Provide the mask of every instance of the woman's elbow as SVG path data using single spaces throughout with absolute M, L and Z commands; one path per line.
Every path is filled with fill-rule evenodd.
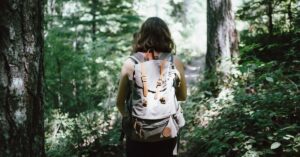
M 177 94 L 176 96 L 178 101 L 185 101 L 187 97 L 187 94 L 185 93 L 181 93 L 183 94 Z

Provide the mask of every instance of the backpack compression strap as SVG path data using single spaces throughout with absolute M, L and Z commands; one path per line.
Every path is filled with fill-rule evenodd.
M 143 93 L 144 97 L 147 97 L 148 93 L 148 89 L 147 80 L 146 72 L 144 62 L 142 62 L 141 65 L 141 71 L 142 77 L 141 77 L 143 85 Z M 157 85 L 155 93 L 155 97 L 153 98 L 157 99 L 159 95 L 159 88 L 162 84 L 162 77 L 164 70 L 164 66 L 167 61 L 165 58 L 161 63 L 160 66 L 160 77 L 158 81 L 157 80 Z M 151 60 L 155 58 L 155 54 L 148 51 L 145 55 L 144 53 L 144 58 L 146 58 L 146 60 Z M 134 55 L 129 57 L 130 58 L 137 64 L 141 62 L 140 61 Z M 174 69 L 173 56 L 174 55 L 171 55 L 170 60 L 171 60 L 172 68 L 173 69 Z
M 143 93 L 144 97 L 147 97 L 148 93 L 148 89 L 147 80 L 146 71 L 144 66 L 145 66 L 143 62 L 142 63 L 134 56 L 130 56 L 129 58 L 131 58 L 135 63 L 136 64 L 141 63 L 141 70 L 142 77 L 141 77 L 143 85 Z
M 162 85 L 162 81 L 164 81 L 162 79 L 164 70 L 164 66 L 166 62 L 166 60 L 162 60 L 164 61 L 161 61 L 160 68 L 160 76 L 158 81 L 157 82 L 156 90 L 155 94 L 154 99 L 157 99 L 159 95 L 159 89 Z
M 148 93 L 147 78 L 145 70 L 145 66 L 144 63 L 141 63 L 141 72 L 142 76 L 141 77 L 143 85 L 143 93 L 144 97 L 147 97 Z

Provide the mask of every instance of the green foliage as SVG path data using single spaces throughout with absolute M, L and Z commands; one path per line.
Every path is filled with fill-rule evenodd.
M 225 97 L 220 96 L 215 99 L 206 97 L 204 91 L 199 97 L 199 90 L 192 95 L 194 98 L 185 104 L 185 112 L 188 113 L 188 126 L 185 135 L 186 140 L 194 141 L 188 145 L 188 156 L 247 156 L 251 155 L 258 156 L 276 156 L 280 155 L 289 156 L 296 156 L 300 155 L 299 131 L 300 127 L 300 109 L 299 105 L 300 101 L 299 90 L 298 88 L 300 81 L 294 78 L 299 78 L 299 73 L 285 71 L 286 68 L 284 64 L 280 64 L 273 62 L 267 63 L 256 63 L 252 62 L 243 64 L 239 67 L 241 74 L 232 84 L 232 92 L 227 92 Z M 299 66 L 299 63 L 294 65 Z
M 58 110 L 52 110 L 52 116 L 47 118 L 46 121 L 47 123 L 46 128 L 48 131 L 46 135 L 47 143 L 46 148 L 48 156 L 71 156 L 76 154 L 82 156 L 88 156 L 94 153 L 100 153 L 101 150 L 108 146 L 117 147 L 118 142 L 119 138 L 119 129 L 115 129 L 120 127 L 118 123 L 112 118 L 116 117 L 117 112 L 113 110 L 109 110 L 95 111 L 89 111 L 83 112 L 79 114 L 74 118 L 70 118 L 69 115 Z M 118 148 L 118 152 L 122 149 Z
M 299 51 L 300 49 L 298 45 L 300 44 L 299 35 L 299 33 L 293 32 L 274 35 L 273 35 L 271 39 L 268 35 L 264 34 L 258 35 L 253 37 L 248 35 L 250 34 L 247 31 L 243 32 L 241 36 L 243 40 L 242 42 L 241 40 L 241 60 L 239 61 L 243 62 L 249 60 L 259 60 L 264 62 L 273 61 L 275 60 L 280 62 L 281 61 L 285 61 L 294 58 L 300 58 Z
M 295 1 L 273 1 L 278 4 L 274 7 L 276 11 L 274 14 L 275 19 L 274 26 L 276 30 L 272 36 L 268 33 L 266 21 L 262 21 L 265 14 L 265 7 L 263 3 L 268 1 L 249 1 L 237 12 L 240 19 L 250 22 L 250 29 L 241 32 L 240 53 L 240 59 L 239 64 L 224 86 L 220 86 L 216 78 L 208 78 L 198 83 L 196 87 L 191 91 L 190 99 L 183 105 L 188 124 L 182 133 L 183 139 L 183 156 L 194 157 L 228 156 L 232 157 L 239 156 L 245 157 L 272 156 L 300 156 L 300 144 L 299 140 L 300 136 L 299 132 L 300 128 L 300 99 L 299 80 L 300 76 L 299 21 L 299 10 L 292 8 L 293 21 L 291 21 L 292 27 L 286 28 L 289 23 L 282 24 L 280 20 L 285 21 L 289 20 L 280 15 L 286 14 L 284 6 L 289 2 L 295 7 Z
M 114 100 L 118 84 L 118 79 L 121 65 L 131 51 L 133 33 L 137 30 L 139 23 L 139 17 L 132 9 L 132 0 L 120 1 L 121 0 L 105 1 L 59 0 L 54 2 L 49 0 L 45 8 L 45 83 L 45 113 L 46 147 L 47 155 L 55 157 L 64 156 L 87 156 L 95 154 L 103 156 L 110 156 L 111 154 L 102 154 L 105 152 L 113 152 L 114 148 L 116 153 L 121 150 L 117 145 L 120 132 L 117 113 Z
M 298 5 L 296 0 L 245 0 L 243 6 L 238 9 L 236 15 L 238 20 L 247 21 L 249 24 L 249 31 L 254 35 L 268 33 L 269 22 L 270 14 L 272 17 L 272 23 L 274 28 L 273 33 L 279 33 L 288 32 L 293 30 L 295 26 L 295 22 L 294 20 L 295 16 L 299 10 L 297 9 Z

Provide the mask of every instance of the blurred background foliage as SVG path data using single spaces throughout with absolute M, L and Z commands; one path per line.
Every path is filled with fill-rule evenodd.
M 205 54 L 206 48 L 206 2 L 198 0 L 169 0 L 165 1 L 127 0 L 47 0 L 45 6 L 45 130 L 47 155 L 52 157 L 93 156 L 123 156 L 122 146 L 119 141 L 120 131 L 120 117 L 115 106 L 115 99 L 120 69 L 123 61 L 129 56 L 132 51 L 133 34 L 138 31 L 139 25 L 149 16 L 161 16 L 168 24 L 176 44 L 176 52 L 186 64 Z M 181 156 L 193 157 L 236 156 L 252 157 L 263 156 L 300 156 L 300 98 L 299 89 L 300 67 L 300 13 L 299 9 L 300 5 L 297 0 L 248 0 L 242 1 L 234 0 L 234 8 L 236 15 L 236 20 L 240 36 L 240 61 L 226 86 L 226 90 L 216 96 L 211 94 L 209 87 L 214 78 L 206 79 L 200 79 L 189 85 L 189 96 L 187 101 L 182 103 L 187 123 L 181 134 Z M 269 21 L 270 14 L 273 19 Z

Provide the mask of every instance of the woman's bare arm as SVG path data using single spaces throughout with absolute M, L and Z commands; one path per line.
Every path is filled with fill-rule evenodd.
M 130 71 L 132 70 L 132 63 L 128 60 L 123 64 L 120 76 L 119 88 L 118 89 L 116 104 L 118 109 L 120 112 L 122 116 L 126 116 L 127 113 L 125 111 L 125 102 L 128 90 L 128 84 Z
M 179 71 L 180 75 L 180 86 L 176 88 L 176 96 L 178 101 L 182 101 L 186 100 L 187 96 L 187 89 L 185 77 L 184 66 L 182 62 L 176 57 L 174 57 L 174 62 L 177 70 Z

